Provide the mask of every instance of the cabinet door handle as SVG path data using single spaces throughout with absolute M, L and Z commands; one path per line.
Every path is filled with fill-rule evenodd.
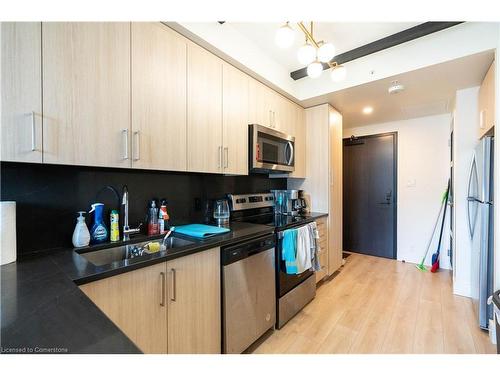
M 176 301 L 176 272 L 175 268 L 171 268 L 172 278 L 172 287 L 170 300 L 174 302 Z
M 276 128 L 275 113 L 275 111 L 271 112 L 273 113 L 273 127 Z
M 224 168 L 228 168 L 228 147 L 225 147 L 224 150 L 225 153 L 224 158 Z
M 221 169 L 223 164 L 222 163 L 222 155 L 223 151 L 222 150 L 222 146 L 219 146 L 218 149 L 218 168 Z
M 270 109 L 269 112 L 269 123 L 270 127 L 273 127 L 272 115 L 272 111 Z
M 140 130 L 138 130 L 134 132 L 135 146 L 134 148 L 135 154 L 134 160 L 136 161 L 140 160 Z
M 165 306 L 165 301 L 166 283 L 166 277 L 165 272 L 160 272 L 161 278 L 161 299 L 160 306 Z
M 124 146 L 124 151 L 123 160 L 127 160 L 129 157 L 129 153 L 128 138 L 128 129 L 124 129 L 122 130 Z
M 31 151 L 36 151 L 36 125 L 35 112 L 33 111 L 32 110 L 31 115 L 31 138 L 32 144 Z

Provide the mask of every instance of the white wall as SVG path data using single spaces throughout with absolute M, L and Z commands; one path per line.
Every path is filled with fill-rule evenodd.
M 466 89 L 457 91 L 455 100 L 454 123 L 454 153 L 455 187 L 454 191 L 455 219 L 455 256 L 454 279 L 454 293 L 466 296 L 471 296 L 471 275 L 470 271 L 471 255 L 471 243 L 467 220 L 467 193 L 469 172 L 474 150 L 478 142 L 477 136 L 478 120 L 478 95 L 479 87 Z
M 413 263 L 419 263 L 424 253 L 434 225 L 440 206 L 442 197 L 447 185 L 450 171 L 450 151 L 448 143 L 451 115 L 444 115 L 432 116 L 344 129 L 344 138 L 354 135 L 358 136 L 392 132 L 398 132 L 398 171 L 397 186 L 398 190 L 397 207 L 397 259 Z M 445 222 L 445 230 L 443 234 L 442 253 L 440 264 L 441 268 L 450 268 L 447 252 L 449 241 L 449 224 Z M 437 239 L 432 245 L 425 264 L 430 265 L 431 254 L 437 249 Z

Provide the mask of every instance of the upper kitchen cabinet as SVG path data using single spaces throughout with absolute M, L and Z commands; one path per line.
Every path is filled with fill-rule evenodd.
M 289 177 L 300 178 L 306 178 L 306 138 L 305 115 L 305 110 L 301 107 L 297 105 L 293 105 L 293 113 L 291 125 L 294 130 L 290 133 L 294 135 L 295 139 L 294 148 L 295 146 L 295 168 L 294 172 L 290 173 Z
M 223 68 L 223 168 L 223 172 L 229 174 L 238 174 L 243 175 L 248 174 L 248 122 L 249 112 L 248 107 L 249 77 L 229 64 L 224 63 Z
M 2 22 L 0 30 L 1 36 L 1 140 L 1 161 L 12 161 L 38 163 L 42 163 L 42 119 L 41 40 L 41 23 L 11 22 Z
M 193 172 L 221 173 L 223 168 L 222 123 L 222 74 L 223 64 L 222 60 L 194 43 L 188 42 L 187 73 L 187 163 L 188 171 Z
M 130 133 L 130 23 L 92 23 L 86 22 L 72 23 L 42 23 L 43 106 L 43 158 L 46 163 L 115 167 L 127 167 L 131 166 Z
M 273 91 L 255 79 L 249 79 L 249 124 L 257 124 L 273 128 L 273 118 L 274 116 L 272 107 L 273 105 Z
M 495 124 L 495 61 L 493 61 L 480 87 L 478 103 L 479 117 L 479 138 L 481 138 L 493 128 Z
M 132 166 L 137 168 L 179 171 L 185 171 L 187 167 L 187 160 L 186 145 L 187 139 L 186 124 L 187 43 L 186 39 L 161 23 L 132 23 L 131 73 L 132 79 L 132 132 L 131 136 L 132 146 Z

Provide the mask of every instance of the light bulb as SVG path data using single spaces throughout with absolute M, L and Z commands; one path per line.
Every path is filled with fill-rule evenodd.
M 316 60 L 307 66 L 307 73 L 309 77 L 314 78 L 318 78 L 321 74 L 323 70 L 323 68 L 322 64 L 318 61 Z
M 313 62 L 316 58 L 316 49 L 311 44 L 307 43 L 306 43 L 298 49 L 297 55 L 298 59 L 299 62 L 304 65 L 307 65 Z
M 344 66 L 340 65 L 341 66 L 337 66 L 331 70 L 331 77 L 332 81 L 337 82 L 339 82 L 345 79 L 346 75 L 346 69 Z
M 330 43 L 325 43 L 320 46 L 317 52 L 317 56 L 319 61 L 322 62 L 326 62 L 324 63 L 331 61 L 335 55 L 336 50 L 335 49 L 334 45 Z
M 362 111 L 363 113 L 367 115 L 372 113 L 373 111 L 373 107 L 369 106 L 367 106 L 363 108 Z
M 289 26 L 288 21 L 286 24 L 282 26 L 276 31 L 275 38 L 275 42 L 279 48 L 285 49 L 286 48 L 290 47 L 293 43 L 295 39 L 295 34 L 293 29 Z

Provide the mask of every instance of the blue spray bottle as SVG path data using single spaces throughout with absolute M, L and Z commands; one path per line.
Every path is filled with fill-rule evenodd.
M 91 205 L 92 209 L 88 213 L 94 212 L 94 223 L 90 231 L 91 243 L 94 244 L 105 242 L 108 238 L 108 230 L 105 225 L 103 220 L 103 216 L 104 204 L 102 203 L 95 203 Z

